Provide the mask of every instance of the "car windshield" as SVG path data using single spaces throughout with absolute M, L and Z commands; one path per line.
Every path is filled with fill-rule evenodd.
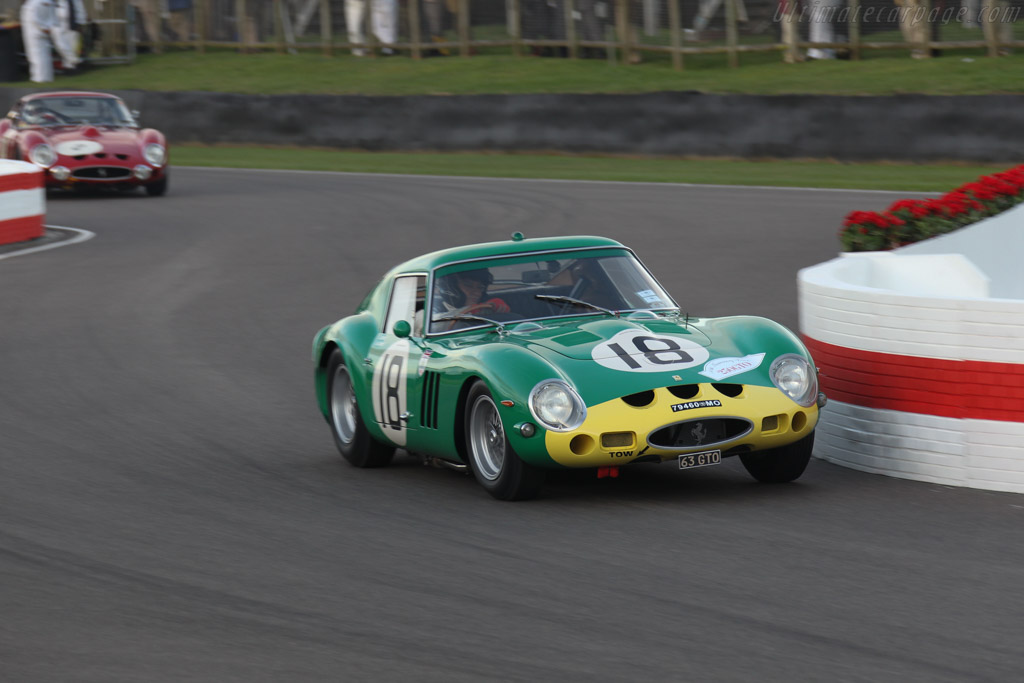
M 47 97 L 29 101 L 23 106 L 22 117 L 25 124 L 33 126 L 54 126 L 84 124 L 112 126 L 132 126 L 136 125 L 131 113 L 120 99 L 109 97 Z
M 641 310 L 658 311 L 676 310 L 677 306 L 646 269 L 628 249 L 597 249 L 516 256 L 455 264 L 438 269 L 434 274 L 430 305 L 432 313 L 428 332 L 434 334 L 472 327 L 581 315 L 609 315 Z

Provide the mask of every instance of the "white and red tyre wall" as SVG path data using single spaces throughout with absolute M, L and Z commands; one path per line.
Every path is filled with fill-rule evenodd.
M 44 232 L 43 223 L 45 215 L 45 192 L 43 171 L 38 167 L 30 163 L 10 160 L 0 160 L 0 245 L 17 242 L 22 242 L 43 236 Z
M 935 483 L 1001 491 L 1024 492 L 1024 210 L 1022 206 L 953 233 L 890 252 L 851 254 L 799 271 L 800 330 L 820 370 L 822 389 L 830 399 L 820 415 L 814 456 L 863 471 Z

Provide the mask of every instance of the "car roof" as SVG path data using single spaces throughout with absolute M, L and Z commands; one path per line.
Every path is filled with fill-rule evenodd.
M 22 102 L 27 102 L 39 99 L 43 99 L 59 97 L 98 97 L 120 99 L 118 96 L 107 93 L 86 91 L 55 91 L 51 92 L 35 93 L 23 96 L 21 99 Z
M 469 260 L 499 257 L 520 254 L 542 253 L 555 251 L 607 247 L 627 248 L 613 239 L 591 236 L 564 236 L 558 237 L 509 239 L 504 241 L 466 245 L 432 252 L 408 261 L 392 269 L 392 273 L 429 271 L 448 264 Z

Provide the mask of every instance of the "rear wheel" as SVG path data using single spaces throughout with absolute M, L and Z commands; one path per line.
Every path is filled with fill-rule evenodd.
M 477 481 L 494 497 L 501 500 L 524 500 L 536 496 L 542 487 L 545 477 L 545 472 L 522 461 L 512 448 L 505 434 L 501 418 L 491 394 L 483 382 L 477 382 L 470 390 L 466 406 L 465 434 L 470 466 Z
M 388 466 L 393 456 L 394 448 L 380 443 L 373 439 L 363 422 L 351 380 L 351 376 L 340 351 L 335 349 L 328 360 L 328 384 L 327 389 L 329 408 L 329 421 L 334 439 L 338 450 L 347 461 L 354 466 L 363 468 Z
M 784 483 L 794 481 L 802 475 L 808 463 L 812 453 L 814 441 L 814 432 L 798 441 L 783 447 L 740 455 L 741 461 L 748 473 L 758 481 L 766 483 Z

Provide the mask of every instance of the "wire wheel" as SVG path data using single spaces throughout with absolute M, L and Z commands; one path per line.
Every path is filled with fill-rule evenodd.
M 506 452 L 506 440 L 500 416 L 494 403 L 489 395 L 478 395 L 471 408 L 469 430 L 471 455 L 479 475 L 489 481 L 496 481 L 501 474 L 504 465 Z
M 331 383 L 330 406 L 331 419 L 338 440 L 346 445 L 351 445 L 355 438 L 358 416 L 356 398 L 348 371 L 345 365 L 339 363 L 335 368 Z

